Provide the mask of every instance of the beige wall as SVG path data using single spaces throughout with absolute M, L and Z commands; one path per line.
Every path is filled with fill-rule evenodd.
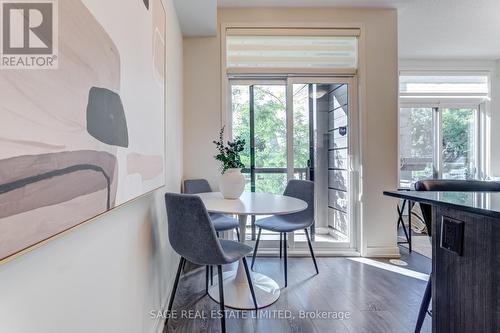
M 218 164 L 213 157 L 216 153 L 212 141 L 217 139 L 221 126 L 221 87 L 220 60 L 219 56 L 220 50 L 218 38 L 212 37 L 204 38 L 184 38 L 184 45 L 184 165 L 184 179 L 203 178 L 208 179 L 214 189 L 217 188 L 218 170 Z
M 17 333 L 62 333 L 159 332 L 162 327 L 161 322 L 150 319 L 149 311 L 162 309 L 167 302 L 178 262 L 178 257 L 171 249 L 168 243 L 162 189 L 126 204 L 34 250 L 0 266 L 0 332 Z M 179 191 L 182 167 L 182 38 L 174 7 L 170 0 L 165 0 L 168 12 L 167 23 L 167 143 L 166 162 L 167 182 L 166 191 Z
M 267 9 L 224 9 L 219 11 L 219 24 L 230 23 L 297 25 L 298 24 L 319 26 L 335 24 L 361 26 L 364 41 L 361 50 L 362 65 L 359 72 L 359 86 L 361 125 L 362 175 L 361 193 L 362 217 L 361 229 L 362 243 L 360 249 L 365 256 L 394 256 L 399 253 L 396 243 L 395 223 L 396 218 L 394 201 L 383 197 L 382 190 L 393 189 L 397 187 L 397 94 L 398 70 L 397 47 L 397 14 L 392 10 L 334 9 Z M 222 110 L 220 56 L 220 38 L 189 38 L 184 40 L 185 108 L 184 128 L 185 132 L 184 178 L 200 177 L 208 178 L 214 187 L 217 183 L 217 165 L 212 157 L 215 152 L 211 141 L 215 138 L 222 123 L 221 118 Z

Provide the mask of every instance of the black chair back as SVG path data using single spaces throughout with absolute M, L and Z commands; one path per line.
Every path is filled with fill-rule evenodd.
M 436 191 L 459 192 L 500 192 L 500 183 L 498 182 L 487 181 L 469 180 L 448 180 L 438 179 L 436 180 L 426 180 L 420 181 L 415 184 L 415 189 L 418 191 Z

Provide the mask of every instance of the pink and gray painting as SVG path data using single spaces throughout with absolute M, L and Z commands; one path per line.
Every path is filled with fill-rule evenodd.
M 0 78 L 0 260 L 10 256 L 56 235 L 138 196 L 164 185 L 165 39 L 165 13 L 160 0 L 65 0 L 58 2 L 58 69 L 30 70 L 1 70 Z

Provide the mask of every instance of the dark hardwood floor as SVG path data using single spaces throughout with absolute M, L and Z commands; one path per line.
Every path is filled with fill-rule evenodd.
M 255 312 L 247 312 L 248 319 L 234 318 L 227 318 L 227 332 L 375 332 L 413 332 L 421 299 L 426 285 L 426 281 L 374 266 L 372 261 L 363 263 L 345 258 L 318 258 L 320 274 L 316 276 L 311 258 L 289 258 L 288 277 L 288 287 L 282 290 L 279 300 L 268 308 L 258 310 L 272 317 L 271 310 L 289 310 L 281 314 L 291 318 L 255 318 Z M 208 318 L 180 319 L 170 319 L 163 332 L 220 332 L 219 318 L 210 318 L 210 311 L 219 309 L 218 305 L 205 294 L 205 268 L 198 268 L 185 273 L 180 282 L 174 306 L 178 313 L 183 310 L 194 310 L 193 315 L 205 314 Z M 255 264 L 254 270 L 270 276 L 283 286 L 283 264 L 278 258 L 258 257 Z M 406 248 L 401 248 L 402 258 L 409 265 L 400 268 L 427 274 L 430 272 L 430 260 L 416 253 L 408 254 Z M 299 318 L 299 311 L 328 311 L 330 318 L 334 313 L 350 313 L 349 319 L 337 319 Z M 431 332 L 431 317 L 427 317 L 421 332 Z M 234 310 L 229 313 L 230 317 L 241 316 L 241 311 Z M 376 260 L 375 264 L 379 263 L 391 265 L 388 260 Z

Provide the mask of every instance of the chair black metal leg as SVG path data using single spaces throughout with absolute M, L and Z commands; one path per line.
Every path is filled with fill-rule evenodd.
M 184 262 L 182 268 L 182 272 L 185 272 L 185 269 L 187 260 L 184 260 Z
M 245 257 L 242 258 L 242 259 L 244 266 L 251 293 L 254 305 L 255 305 L 255 310 L 258 310 L 258 307 L 252 281 L 249 269 L 247 263 L 247 261 Z
M 216 235 L 219 239 L 220 236 L 218 231 L 216 231 Z
M 415 329 L 414 333 L 419 333 L 423 324 L 425 318 L 427 313 L 431 298 L 431 277 L 430 277 L 425 290 L 423 298 L 421 304 Z M 432 277 L 432 272 L 431 275 Z
M 182 268 L 185 262 L 185 258 L 181 257 L 178 267 L 177 271 L 176 276 L 171 294 L 168 307 L 167 315 L 168 315 L 165 321 L 165 326 L 167 325 L 168 319 L 171 313 L 173 303 L 178 285 L 179 279 L 181 274 Z
M 218 264 L 218 274 L 219 292 L 219 296 L 221 315 L 221 329 L 222 333 L 226 332 L 225 322 L 225 318 L 224 309 L 225 311 L 224 300 L 223 283 L 222 266 Z
M 209 267 L 207 264 L 206 269 L 206 294 L 208 294 L 209 278 Z
M 213 285 L 213 266 L 210 266 L 210 284 Z
M 281 260 L 282 257 L 282 233 L 280 233 L 280 244 L 279 242 L 280 249 L 279 256 Z
M 285 287 L 287 287 L 287 233 L 283 233 L 283 242 L 284 260 L 284 269 L 285 283 Z
M 260 227 L 258 233 L 258 234 L 255 246 L 252 257 L 252 261 L 251 268 L 253 270 L 255 260 L 259 244 L 261 233 L 262 229 Z
M 239 227 L 237 227 L 236 229 L 235 227 L 238 242 L 242 241 L 240 239 Z
M 256 234 L 255 215 L 252 215 L 251 218 L 251 240 L 255 240 Z
M 308 242 L 309 248 L 314 264 L 316 270 L 316 274 L 319 274 L 319 272 L 317 264 L 314 253 L 312 245 L 307 228 L 303 230 L 305 230 L 306 237 Z

